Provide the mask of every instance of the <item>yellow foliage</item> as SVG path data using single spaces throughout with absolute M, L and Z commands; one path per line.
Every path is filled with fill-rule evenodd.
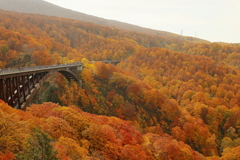
M 82 159 L 86 158 L 89 153 L 87 152 L 89 151 L 84 148 L 80 146 L 79 145 L 76 141 L 70 138 L 62 137 L 61 136 L 57 142 L 58 143 L 64 146 L 67 150 L 67 154 L 70 158 L 75 159 Z

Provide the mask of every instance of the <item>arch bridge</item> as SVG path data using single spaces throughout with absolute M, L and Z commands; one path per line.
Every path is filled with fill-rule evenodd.
M 78 76 L 77 72 L 83 68 L 83 64 L 82 63 L 74 62 L 76 63 L 68 64 L 54 65 L 38 66 L 30 67 L 12 68 L 0 69 L 0 98 L 14 108 L 18 109 L 22 109 L 25 110 L 27 106 L 29 106 L 30 102 L 44 81 L 51 75 L 55 72 L 58 72 L 62 74 L 69 82 L 72 80 L 76 81 L 81 87 L 81 81 Z M 120 63 L 120 60 L 107 60 L 103 61 L 99 61 L 103 63 L 116 65 L 116 64 Z
M 29 67 L 17 68 L 13 68 L 1 69 L 0 72 L 0 98 L 14 108 L 18 109 L 22 109 L 25 110 L 36 93 L 37 91 L 45 80 L 51 75 L 55 72 L 58 72 L 65 76 L 65 78 L 69 81 L 73 80 L 80 84 L 81 86 L 81 81 L 78 76 L 77 72 L 83 68 L 83 64 L 81 63 L 76 62 L 76 63 L 69 64 L 55 65 L 39 66 Z

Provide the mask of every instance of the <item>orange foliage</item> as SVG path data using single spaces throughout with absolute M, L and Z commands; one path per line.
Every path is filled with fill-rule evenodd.
M 129 32 L 90 23 L 40 15 L 29 14 L 0 11 L 1 15 L 0 39 L 0 68 L 4 68 L 69 63 L 77 61 L 85 63 L 80 76 L 83 84 L 81 89 L 76 83 L 67 83 L 64 78 L 58 75 L 53 80 L 60 90 L 54 91 L 62 103 L 67 106 L 74 105 L 79 107 L 62 107 L 57 104 L 45 103 L 38 105 L 33 104 L 26 112 L 18 111 L 10 107 L 0 100 L 0 159 L 14 159 L 13 155 L 22 151 L 27 135 L 31 134 L 30 130 L 37 127 L 41 128 L 54 139 L 54 146 L 58 153 L 58 157 L 62 159 L 177 159 L 204 159 L 203 153 L 209 159 L 218 159 L 218 154 L 222 155 L 221 159 L 239 159 L 240 103 L 240 72 L 239 67 L 240 48 L 239 44 L 212 43 L 187 37 L 180 38 L 176 35 L 166 36 L 149 35 L 135 32 Z M 122 59 L 121 63 L 116 67 L 112 65 L 90 61 Z M 129 124 L 133 124 L 140 130 L 145 130 L 145 135 Z M 101 115 L 106 115 L 110 117 L 90 114 L 83 111 Z
M 29 132 L 28 123 L 20 120 L 20 116 L 19 116 L 15 113 L 9 113 L 8 111 L 13 109 L 11 108 L 6 104 L 2 102 L 0 102 L 1 109 L 0 110 L 0 153 L 9 152 L 17 153 L 23 149 L 24 143 L 26 139 L 26 137 Z M 3 107 L 3 111 L 2 109 Z

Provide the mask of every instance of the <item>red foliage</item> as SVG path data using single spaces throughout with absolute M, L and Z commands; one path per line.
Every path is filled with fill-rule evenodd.
M 0 160 L 15 160 L 15 157 L 13 153 L 12 152 L 8 152 L 8 151 L 4 154 L 0 155 Z

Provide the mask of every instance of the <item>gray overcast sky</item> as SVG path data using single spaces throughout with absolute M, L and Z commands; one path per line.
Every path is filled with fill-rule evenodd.
M 180 34 L 181 34 L 181 29 L 184 36 L 189 36 L 196 37 L 215 42 L 240 43 L 240 0 L 44 0 L 56 5 L 73 10 L 103 18 L 116 20 L 133 24 L 148 28 Z

